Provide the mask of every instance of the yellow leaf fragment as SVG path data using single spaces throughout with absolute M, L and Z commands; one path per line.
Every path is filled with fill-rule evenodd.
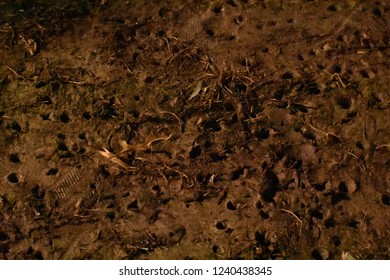
M 98 152 L 105 157 L 114 163 L 126 169 L 132 168 L 131 167 L 119 158 L 114 154 L 109 151 L 105 148 L 102 149 L 104 150 L 99 150 Z

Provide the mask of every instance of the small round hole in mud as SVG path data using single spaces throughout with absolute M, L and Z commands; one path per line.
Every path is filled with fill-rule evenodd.
M 161 187 L 159 185 L 155 185 L 152 187 L 152 191 L 156 193 L 156 194 L 160 194 L 161 192 Z
M 339 99 L 338 97 L 337 104 L 343 109 L 349 109 L 351 106 L 351 100 L 349 98 L 345 97 L 340 97 Z
M 348 189 L 345 182 L 343 181 L 339 184 L 338 188 L 341 193 L 348 193 Z
M 61 133 L 59 133 L 58 135 L 57 133 L 57 138 L 63 140 L 67 139 L 66 138 L 65 134 Z
M 17 173 L 13 172 L 11 173 L 7 176 L 7 180 L 11 183 L 15 184 L 19 182 L 19 179 Z
M 42 114 L 40 115 L 42 119 L 42 120 L 46 120 L 46 121 L 50 119 L 50 115 L 48 114 Z
M 277 25 L 277 21 L 273 20 L 270 20 L 268 23 L 269 26 L 276 26 Z
M 357 111 L 351 111 L 347 113 L 347 117 L 351 119 L 352 118 L 356 117 L 357 115 Z
M 239 25 L 243 22 L 244 19 L 242 15 L 237 16 L 234 20 L 234 24 L 235 22 L 238 26 Z
M 352 221 L 349 221 L 347 225 L 348 225 L 348 227 L 354 228 L 358 228 L 358 227 L 360 223 L 361 222 L 354 220 L 350 220 Z
M 383 204 L 387 205 L 385 206 L 390 206 L 390 196 L 386 194 L 383 194 L 381 199 Z
M 222 230 L 226 229 L 227 226 L 225 222 L 220 221 L 216 223 L 216 228 L 220 230 Z
M 80 140 L 85 140 L 86 138 L 86 137 L 84 133 L 80 133 L 78 136 Z
M 230 201 L 228 201 L 226 205 L 227 209 L 232 210 L 232 211 L 237 210 L 236 206 Z
M 91 116 L 89 112 L 84 112 L 82 115 L 83 118 L 87 120 L 90 120 L 91 118 Z
M 315 190 L 320 191 L 324 191 L 326 187 L 326 181 L 325 183 L 319 184 L 314 184 L 312 185 Z
M 315 209 L 311 209 L 309 212 L 310 216 L 317 219 L 321 220 L 323 219 L 323 215 L 319 210 Z
M 135 200 L 134 201 L 129 204 L 128 203 L 127 209 L 130 210 L 137 210 L 139 209 L 138 202 L 139 201 Z
M 56 168 L 50 168 L 46 174 L 46 175 L 51 176 L 53 176 L 57 174 L 59 170 Z
M 213 30 L 209 29 L 208 30 L 207 28 L 206 33 L 209 37 L 214 37 L 215 34 Z
M 212 11 L 217 14 L 221 13 L 222 11 L 222 7 L 221 6 L 217 6 L 213 8 Z
M 334 236 L 332 239 L 333 244 L 337 247 L 338 246 L 341 244 L 341 240 L 339 236 Z
M 337 7 L 335 5 L 331 5 L 326 9 L 331 12 L 336 12 L 337 11 Z
M 326 220 L 324 224 L 326 228 L 331 228 L 335 226 L 335 222 L 333 218 L 330 218 Z
M 213 253 L 217 253 L 219 248 L 217 245 L 213 245 L 212 248 Z
M 211 161 L 214 162 L 222 161 L 227 158 L 226 157 L 225 155 L 220 155 L 217 153 L 211 153 L 210 156 Z
M 269 52 L 269 48 L 265 47 L 263 48 L 262 49 L 263 54 L 264 53 L 268 53 Z
M 147 76 L 144 81 L 144 82 L 148 84 L 152 83 L 155 79 L 155 78 L 151 76 Z M 136 95 L 135 97 L 134 95 L 134 99 L 137 101 L 141 100 L 140 99 L 140 96 Z
M 206 148 L 208 148 L 212 147 L 213 143 L 210 141 L 206 140 L 204 144 L 205 149 Z
M 337 64 L 333 66 L 332 70 L 335 74 L 336 73 L 340 74 L 342 70 L 340 65 Z
M 70 119 L 69 118 L 68 114 L 65 112 L 63 112 L 59 117 L 60 121 L 64 123 L 68 123 Z
M 292 79 L 293 78 L 293 74 L 290 72 L 285 72 L 281 77 L 282 79 L 287 80 Z
M 373 10 L 373 14 L 377 17 L 381 17 L 382 15 L 382 13 L 379 7 L 375 7 Z
M 273 172 L 269 170 L 267 170 L 265 175 L 266 177 L 266 184 L 261 194 L 265 202 L 273 202 L 276 194 L 280 189 L 279 186 L 279 180 L 276 174 Z
M 152 187 L 152 191 L 156 193 L 157 195 L 161 194 L 161 187 L 159 185 L 155 185 Z
M 57 147 L 59 151 L 69 151 L 68 147 L 67 147 L 66 143 L 61 141 L 61 142 L 58 143 Z
M 312 80 L 307 81 L 303 82 L 297 90 L 299 91 L 297 92 L 302 92 L 314 95 L 321 93 L 321 90 L 317 82 Z
M 256 231 L 255 235 L 255 239 L 258 245 L 265 246 L 269 245 L 268 244 L 267 242 L 264 234 L 258 231 Z
M 311 254 L 312 258 L 316 260 L 323 260 L 327 258 L 323 258 L 326 256 L 322 256 L 321 252 L 319 250 L 315 249 L 311 252 Z
M 20 133 L 19 132 L 21 131 L 21 127 L 18 123 L 14 121 L 14 123 L 13 121 L 10 125 L 10 128 L 16 132 Z
M 362 142 L 358 141 L 359 142 L 355 142 L 357 143 L 355 144 L 358 149 L 364 150 L 364 146 Z
M 360 74 L 363 78 L 369 78 L 370 77 L 368 72 L 366 70 L 362 70 L 361 69 Z
M 239 83 L 238 83 L 236 84 L 235 85 L 235 90 L 238 92 L 245 92 L 247 90 L 247 86 L 243 84 Z
M 342 193 L 335 193 L 331 194 L 331 204 L 334 205 L 335 205 L 344 200 L 349 200 L 349 198 L 348 193 L 344 193 L 344 192 Z
M 344 42 L 344 37 L 342 35 L 338 35 L 336 38 L 336 40 L 340 42 Z M 340 73 L 339 71 L 338 73 Z
M 255 137 L 259 140 L 264 140 L 268 138 L 269 138 L 270 134 L 268 129 L 266 128 L 261 128 L 261 129 L 255 132 Z
M 196 146 L 195 148 L 194 146 L 190 152 L 190 158 L 193 159 L 194 159 L 200 156 L 201 154 L 201 148 L 200 146 Z
M 110 173 L 106 168 L 104 165 L 100 165 L 99 168 L 99 172 L 104 178 L 108 178 L 111 174 Z
M 14 153 L 13 153 L 9 155 L 9 160 L 13 163 L 20 163 L 20 160 L 18 155 Z
M 106 213 L 108 214 L 106 215 L 108 219 L 113 220 L 115 219 L 115 213 L 113 212 L 108 212 L 110 213 Z
M 38 251 L 34 253 L 33 259 L 36 260 L 44 260 L 44 258 L 41 252 Z
M 35 86 L 37 88 L 41 88 L 47 85 L 47 83 L 43 81 L 40 81 L 36 83 Z
M 221 131 L 221 127 L 218 122 L 214 119 L 213 119 L 206 121 L 204 124 L 204 129 L 207 129 L 205 130 L 216 132 Z
M 307 139 L 312 141 L 316 141 L 316 139 L 314 133 L 313 133 L 310 131 L 307 130 L 302 132 L 303 137 Z
M 266 211 L 260 210 L 259 214 L 260 214 L 261 217 L 265 220 L 269 219 L 269 217 L 268 213 L 264 212 Z
M 239 179 L 241 175 L 245 174 L 244 173 L 244 169 L 242 168 L 240 168 L 232 172 L 231 176 L 231 180 L 234 181 Z
M 4 232 L 0 232 L 0 241 L 5 241 L 9 240 L 9 236 Z

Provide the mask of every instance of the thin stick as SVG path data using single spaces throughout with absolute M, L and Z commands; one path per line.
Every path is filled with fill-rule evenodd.
M 171 134 L 167 137 L 160 137 L 153 139 L 147 143 L 146 144 L 147 147 L 150 148 L 152 143 L 159 141 L 163 141 L 165 142 L 169 140 L 172 136 L 174 134 Z
M 308 123 L 307 121 L 307 125 L 311 128 L 316 132 L 318 133 L 322 133 L 326 135 L 327 136 L 331 135 L 335 137 L 340 138 L 339 136 L 333 133 L 324 131 L 318 128 L 313 125 L 311 120 L 310 119 Z
M 132 74 L 133 76 L 137 78 L 137 76 L 133 73 L 135 72 L 131 71 L 126 62 L 122 59 L 119 60 L 124 64 L 124 65 L 128 72 Z
M 300 224 L 300 229 L 299 234 L 301 234 L 301 230 L 302 230 L 303 223 L 301 219 L 299 219 L 299 217 L 291 211 L 289 210 L 283 209 L 279 209 L 282 211 L 290 214 L 298 220 Z
M 167 114 L 169 114 L 173 116 L 177 119 L 179 126 L 180 132 L 182 132 L 182 123 L 180 119 L 177 115 L 172 112 L 166 111 L 160 111 L 160 113 Z
M 26 79 L 25 78 L 17 73 L 17 72 L 7 65 L 4 65 L 17 77 L 22 79 Z
M 365 166 L 364 161 L 357 156 L 351 152 L 349 150 L 348 154 L 349 154 L 355 158 L 359 161 L 359 166 L 362 171 L 366 171 L 366 167 Z

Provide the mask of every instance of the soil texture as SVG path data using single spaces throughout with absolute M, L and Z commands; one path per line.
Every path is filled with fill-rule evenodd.
M 390 1 L 347 0 L 343 1 L 295 0 L 135 1 L 87 0 L 75 1 L 20 0 L 0 2 L 0 259 L 390 259 Z

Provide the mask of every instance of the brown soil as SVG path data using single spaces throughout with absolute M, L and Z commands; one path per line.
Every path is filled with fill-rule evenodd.
M 199 1 L 51 1 L 19 1 L 0 1 L 0 259 L 388 259 L 390 255 L 390 72 L 390 6 L 388 1 L 322 1 L 318 0 L 272 1 L 237 0 Z

